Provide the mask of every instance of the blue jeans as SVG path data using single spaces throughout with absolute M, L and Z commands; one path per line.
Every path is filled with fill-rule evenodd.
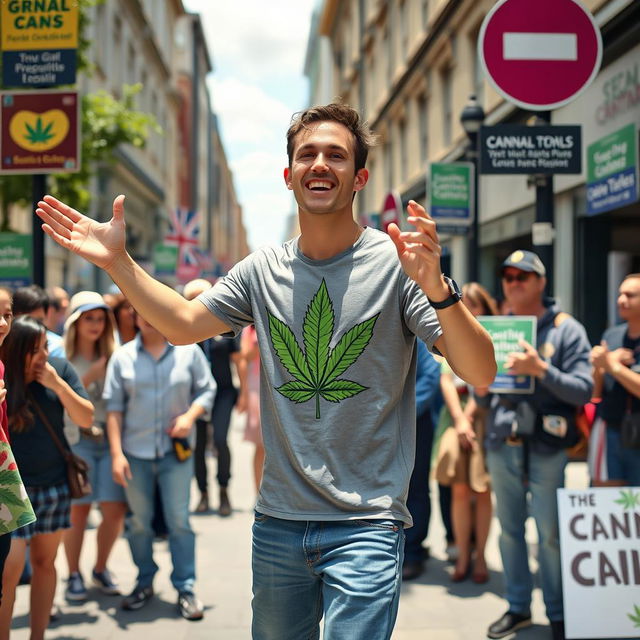
M 282 520 L 256 513 L 253 529 L 253 602 L 252 639 L 260 640 L 318 640 L 319 624 L 324 613 L 324 637 L 333 640 L 386 640 L 390 638 L 396 618 L 400 591 L 404 541 L 403 523 L 393 520 L 313 521 Z
M 563 602 L 556 489 L 564 487 L 564 471 L 567 459 L 564 449 L 546 455 L 529 450 L 529 482 L 527 488 L 523 483 L 524 447 L 504 444 L 500 449 L 487 451 L 487 458 L 492 484 L 496 497 L 496 511 L 502 530 L 499 543 L 504 572 L 506 592 L 505 596 L 509 604 L 509 610 L 515 613 L 528 614 L 530 610 L 533 579 L 529 566 L 527 547 L 525 539 L 525 522 L 529 514 L 535 519 L 538 536 L 538 556 L 541 584 L 547 617 L 551 620 L 563 620 Z M 526 500 L 530 493 L 530 503 Z
M 627 485 L 636 487 L 640 485 L 640 449 L 629 449 L 622 446 L 620 429 L 615 429 L 611 427 L 607 427 L 606 433 L 607 461 L 607 472 L 610 480 L 624 481 Z
M 154 511 L 154 500 L 156 481 L 159 486 L 162 504 L 169 532 L 168 538 L 173 567 L 171 582 L 178 592 L 193 591 L 195 579 L 195 537 L 189 522 L 189 506 L 190 487 L 193 470 L 192 461 L 179 462 L 171 452 L 164 457 L 150 460 L 140 459 L 127 454 L 132 476 L 125 491 L 132 514 L 127 535 L 133 560 L 138 569 L 138 585 L 143 586 L 151 586 L 158 567 L 153 559 L 153 544 L 154 534 L 151 524 Z

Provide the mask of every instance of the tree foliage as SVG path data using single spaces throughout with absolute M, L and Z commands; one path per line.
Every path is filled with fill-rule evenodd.
M 122 86 L 122 99 L 117 99 L 104 90 L 82 96 L 81 101 L 81 164 L 79 172 L 51 174 L 48 179 L 48 189 L 74 208 L 85 210 L 89 207 L 91 199 L 90 181 L 98 165 L 113 162 L 115 149 L 122 144 L 129 144 L 139 148 L 144 147 L 151 132 L 163 133 L 153 115 L 136 110 L 136 97 L 142 88 L 141 84 Z M 11 231 L 9 221 L 9 204 L 27 205 L 31 198 L 33 176 L 29 175 L 0 175 L 0 232 Z M 87 10 L 104 0 L 80 0 L 79 41 L 77 66 L 79 74 L 92 75 L 93 67 L 88 55 L 91 43 L 84 35 L 89 22 Z

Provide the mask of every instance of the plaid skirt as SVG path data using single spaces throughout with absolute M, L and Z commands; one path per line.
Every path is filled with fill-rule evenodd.
M 36 487 L 24 486 L 32 504 L 33 509 L 36 516 L 36 521 L 13 531 L 12 536 L 18 538 L 29 539 L 36 535 L 55 532 L 61 529 L 70 528 L 70 514 L 71 502 L 67 483 L 46 487 Z

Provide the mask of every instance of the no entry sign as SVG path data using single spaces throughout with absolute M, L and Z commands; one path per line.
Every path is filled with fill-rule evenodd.
M 588 10 L 577 0 L 499 0 L 483 21 L 478 40 L 478 54 L 489 79 L 494 88 L 509 101 L 523 108 L 533 110 L 551 110 L 568 103 L 589 85 L 599 71 L 602 55 L 602 42 L 600 32 Z

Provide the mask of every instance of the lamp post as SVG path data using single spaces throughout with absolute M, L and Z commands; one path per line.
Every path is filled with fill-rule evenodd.
M 477 281 L 479 276 L 479 244 L 478 229 L 479 207 L 479 131 L 484 121 L 485 112 L 472 93 L 460 116 L 460 121 L 469 140 L 469 144 L 466 153 L 467 160 L 473 163 L 473 188 L 472 197 L 473 205 L 472 218 L 469 239 L 469 281 Z

